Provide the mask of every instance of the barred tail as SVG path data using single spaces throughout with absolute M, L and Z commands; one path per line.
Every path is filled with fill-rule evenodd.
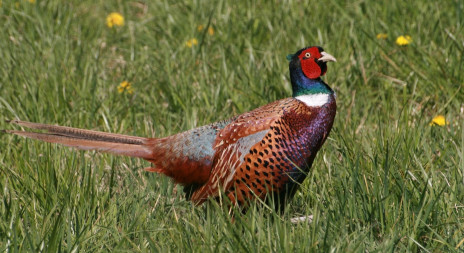
M 151 159 L 153 152 L 148 148 L 147 143 L 149 138 L 138 137 L 118 134 L 107 133 L 96 131 L 67 127 L 66 127 L 35 123 L 16 120 L 13 120 L 8 122 L 10 123 L 33 129 L 44 130 L 44 133 L 36 132 L 10 130 L 6 130 L 4 132 L 52 143 L 56 143 L 84 150 L 94 150 L 116 154 L 147 159 Z

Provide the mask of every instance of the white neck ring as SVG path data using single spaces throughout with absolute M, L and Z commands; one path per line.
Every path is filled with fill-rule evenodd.
M 307 106 L 312 107 L 319 107 L 329 102 L 329 94 L 323 93 L 316 93 L 318 94 L 313 94 L 303 95 L 295 97 L 297 99 L 306 104 Z

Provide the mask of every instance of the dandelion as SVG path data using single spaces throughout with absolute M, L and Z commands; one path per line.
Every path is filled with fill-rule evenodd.
M 186 41 L 185 45 L 190 48 L 191 48 L 196 45 L 198 45 L 198 40 L 195 38 L 193 38 L 191 39 L 187 41 Z
M 124 24 L 124 18 L 120 13 L 114 12 L 108 15 L 106 19 L 108 28 L 112 28 L 114 26 L 123 26 Z
M 433 118 L 429 125 L 433 125 L 444 126 L 447 124 L 445 117 L 442 115 L 437 115 L 437 116 Z
M 397 45 L 401 46 L 405 46 L 411 43 L 412 42 L 412 38 L 408 35 L 402 35 L 398 37 L 397 36 L 396 43 Z
M 215 31 L 213 27 L 209 26 L 211 27 L 208 27 L 208 31 L 207 31 L 210 36 L 214 35 Z M 203 31 L 204 27 L 203 25 L 198 25 L 197 27 L 197 31 L 199 32 Z
M 126 81 L 122 81 L 118 87 L 118 93 L 123 93 L 125 90 L 128 94 L 132 94 L 133 92 L 133 90 L 130 82 Z
M 376 38 L 379 39 L 383 39 L 384 40 L 388 38 L 388 35 L 384 33 L 380 33 L 378 34 L 377 34 Z
M 212 34 L 213 36 L 215 32 L 213 28 L 211 27 L 209 27 L 208 30 L 208 34 L 212 36 Z
M 28 3 L 35 4 L 36 2 L 36 0 L 27 0 L 30 2 Z

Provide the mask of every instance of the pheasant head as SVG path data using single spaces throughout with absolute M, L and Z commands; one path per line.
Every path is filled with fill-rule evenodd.
M 321 93 L 333 93 L 333 91 L 319 78 L 327 72 L 327 62 L 336 60 L 333 56 L 325 52 L 321 47 L 314 46 L 301 49 L 294 54 L 287 55 L 287 59 L 290 61 L 289 66 L 293 92 L 294 97 L 299 95 Z

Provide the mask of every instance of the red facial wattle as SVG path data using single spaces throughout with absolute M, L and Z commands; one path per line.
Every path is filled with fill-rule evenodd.
M 304 74 L 307 78 L 314 79 L 318 78 L 323 75 L 324 75 L 327 69 L 325 66 L 325 68 L 321 68 L 321 66 L 316 62 L 321 56 L 321 55 L 318 48 L 317 47 L 313 47 L 307 49 L 300 53 L 299 57 L 301 65 L 301 68 Z M 309 58 L 308 56 L 307 58 L 308 54 L 309 52 Z
M 319 66 L 314 60 L 310 59 L 306 60 L 301 61 L 301 64 L 302 70 L 305 76 L 311 79 L 315 79 L 321 76 L 322 72 L 320 67 Z

